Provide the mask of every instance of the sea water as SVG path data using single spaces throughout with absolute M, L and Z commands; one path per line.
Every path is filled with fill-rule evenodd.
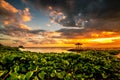
M 48 53 L 52 53 L 50 52 L 57 53 L 62 53 L 62 52 L 66 53 L 70 53 L 71 52 L 67 50 L 71 49 L 71 47 L 26 47 L 24 48 L 20 48 L 21 51 L 28 51 L 35 52 Z

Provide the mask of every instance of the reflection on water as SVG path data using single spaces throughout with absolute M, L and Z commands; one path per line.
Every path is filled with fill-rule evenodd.
M 69 53 L 69 51 L 66 51 L 72 48 L 68 47 L 39 47 L 41 48 L 37 47 L 32 47 L 34 48 L 30 47 L 29 47 L 22 49 L 20 48 L 21 51 L 26 51 L 37 52 L 48 53 L 53 52 L 58 53 L 65 52 Z

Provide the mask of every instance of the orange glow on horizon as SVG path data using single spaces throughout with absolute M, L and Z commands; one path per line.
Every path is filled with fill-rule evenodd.
M 26 37 L 21 37 L 20 41 L 24 41 L 26 43 L 22 45 L 26 47 L 75 47 L 75 44 L 78 43 L 78 42 L 83 44 L 82 47 L 93 47 L 97 48 L 98 47 L 102 48 L 105 47 L 103 48 L 112 47 L 120 47 L 120 37 L 117 33 L 113 32 L 101 32 L 103 36 L 104 33 L 104 35 L 108 35 L 108 37 L 96 37 L 90 38 L 84 37 L 84 34 L 83 37 L 79 36 L 75 36 L 75 38 L 70 38 L 66 39 L 64 38 L 60 38 L 62 35 L 62 33 L 58 32 L 45 32 L 44 35 L 46 37 L 42 37 L 41 35 L 40 39 L 38 39 L 36 38 L 40 36 L 34 35 L 32 35 L 37 37 L 33 37 L 27 36 L 28 37 L 29 37 L 34 40 L 31 42 L 30 43 L 27 39 L 26 41 Z M 28 27 L 24 25 L 22 25 L 19 27 L 26 29 L 28 29 Z M 9 41 L 6 43 L 4 44 L 8 44 L 9 43 L 10 45 L 10 41 Z M 98 36 L 101 35 L 100 33 Z M 17 43 L 16 46 L 18 46 Z M 112 35 L 111 37 L 109 36 Z M 51 38 L 52 37 L 54 38 Z
M 118 35 L 116 36 L 120 35 L 115 32 L 105 31 L 102 32 L 93 32 L 91 33 L 91 37 L 100 38 L 100 37 L 104 38 L 114 36 Z
M 107 47 L 105 48 L 110 47 L 120 47 L 120 45 L 116 43 L 118 43 L 119 42 L 120 44 L 120 35 L 119 37 L 105 38 L 91 38 L 77 39 L 62 39 L 58 40 L 56 44 L 49 44 L 51 43 L 47 44 L 43 44 L 40 46 L 40 44 L 36 45 L 40 47 L 74 47 L 75 47 L 75 43 L 79 42 L 83 44 L 82 47 L 97 47 L 95 48 L 100 47 L 102 48 L 105 47 L 103 48 Z M 28 46 L 30 46 L 34 45 L 32 44 L 30 45 Z M 115 41 L 115 40 L 119 40 L 116 42 Z

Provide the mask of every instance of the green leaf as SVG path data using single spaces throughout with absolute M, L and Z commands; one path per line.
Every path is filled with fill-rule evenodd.
M 72 75 L 69 73 L 65 76 L 65 78 L 63 79 L 67 80 L 71 80 L 70 76 Z
M 65 60 L 62 61 L 67 65 L 69 65 L 69 61 Z
M 50 75 L 51 77 L 55 77 L 55 73 L 51 73 Z
M 10 79 L 13 80 L 17 80 L 18 78 L 18 74 L 16 73 L 10 73 Z
M 9 71 L 0 71 L 0 77 L 8 72 Z
M 81 78 L 81 80 L 86 80 L 83 78 Z
M 35 75 L 34 80 L 39 80 L 37 76 L 36 77 Z
M 93 73 L 92 75 L 91 73 L 89 77 L 93 77 Z
M 28 72 L 26 74 L 26 79 L 29 80 L 32 76 L 34 72 L 32 71 Z
M 54 68 L 53 72 L 56 73 L 56 70 Z
M 104 79 L 108 77 L 106 74 L 102 73 L 102 76 Z
M 75 76 L 78 78 L 82 78 L 82 74 L 79 74 Z
M 67 72 L 63 71 L 59 73 L 57 73 L 57 77 L 61 79 L 63 79 L 66 73 Z
M 22 74 L 19 74 L 18 79 L 21 80 L 25 80 L 26 75 Z
M 19 70 L 19 66 L 16 66 L 14 69 L 15 72 L 18 72 Z
M 26 68 L 24 67 L 22 67 L 21 71 L 24 72 L 26 72 Z
M 37 75 L 42 79 L 43 80 L 44 80 L 45 74 L 47 74 L 43 71 Z
M 46 67 L 41 67 L 40 69 L 41 71 L 45 71 L 46 69 Z
M 48 62 L 45 60 L 47 59 L 42 58 L 41 57 L 41 62 L 44 63 Z
M 34 71 L 34 72 L 38 71 L 39 67 L 38 65 L 35 70 Z

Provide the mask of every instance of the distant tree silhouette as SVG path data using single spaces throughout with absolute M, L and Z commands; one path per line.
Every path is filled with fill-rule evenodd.
M 24 48 L 24 47 L 20 45 L 19 48 Z
M 3 46 L 1 43 L 0 46 Z

